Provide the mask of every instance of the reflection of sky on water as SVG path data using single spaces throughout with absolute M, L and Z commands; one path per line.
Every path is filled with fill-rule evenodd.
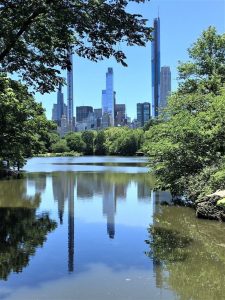
M 147 249 L 145 242 L 147 235 L 147 226 L 152 222 L 153 206 L 151 199 L 151 187 L 144 178 L 149 175 L 142 173 L 128 172 L 128 168 L 123 166 L 124 174 L 113 173 L 112 169 L 108 172 L 98 172 L 95 167 L 93 172 L 85 172 L 85 167 L 81 166 L 83 172 L 70 172 L 70 166 L 68 172 L 52 172 L 51 165 L 46 164 L 43 173 L 27 173 L 27 194 L 31 196 L 40 192 L 42 201 L 36 213 L 49 212 L 51 218 L 58 222 L 58 228 L 53 232 L 49 234 L 43 248 L 38 248 L 34 257 L 30 257 L 30 265 L 19 274 L 10 274 L 8 282 L 0 282 L 1 295 L 8 299 L 31 299 L 29 295 L 33 294 L 37 299 L 64 299 L 77 293 L 78 299 L 85 299 L 90 291 L 84 288 L 86 282 L 95 295 L 90 299 L 106 299 L 104 295 L 108 295 L 111 300 L 123 290 L 124 297 L 130 295 L 130 299 L 149 299 L 149 295 L 158 293 L 157 289 L 152 291 L 155 281 L 154 276 L 153 263 L 144 253 Z M 70 290 L 63 294 L 65 298 L 60 298 L 61 291 L 57 293 L 58 284 L 62 292 L 67 286 Z M 139 169 L 143 171 L 146 168 L 130 167 L 134 170 Z M 143 298 L 135 298 L 141 291 Z M 33 160 L 27 169 L 32 168 Z M 42 168 L 43 164 L 39 164 L 37 169 Z M 104 281 L 108 288 L 102 287 Z M 145 287 L 148 294 L 143 293 Z M 133 294 L 129 289 L 135 289 Z M 8 298 L 6 290 L 10 291 Z M 99 278 L 97 285 L 95 278 Z M 124 283 L 130 285 L 124 287 Z M 127 298 L 117 298 L 122 300 Z
M 119 157 L 107 156 L 103 157 L 87 156 L 82 157 L 67 157 L 61 158 L 61 157 L 42 159 L 44 158 L 34 158 L 29 160 L 27 164 L 24 168 L 25 171 L 30 172 L 46 172 L 63 171 L 86 172 L 94 172 L 92 171 L 101 172 L 108 172 L 133 173 L 146 173 L 148 170 L 148 168 L 143 166 L 148 163 L 148 159 L 144 157 Z M 105 164 L 107 165 L 97 165 L 100 164 Z M 139 163 L 142 167 L 138 166 Z M 96 163 L 96 165 L 90 165 Z M 137 164 L 137 166 L 134 165 Z

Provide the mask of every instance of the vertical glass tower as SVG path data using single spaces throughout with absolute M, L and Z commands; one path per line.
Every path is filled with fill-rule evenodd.
M 152 77 L 152 116 L 153 118 L 158 116 L 159 103 L 160 97 L 160 21 L 159 17 L 154 19 L 153 28 L 153 38 L 151 52 L 151 57 Z
M 64 113 L 64 102 L 62 90 L 62 86 L 60 83 L 59 86 L 57 94 L 57 123 L 60 127 L 61 123 L 61 120 L 62 116 Z
M 171 92 L 171 74 L 170 67 L 168 66 L 164 66 L 161 68 L 160 79 L 160 109 L 164 109 L 167 105 L 167 99 Z
M 137 103 L 137 120 L 140 126 L 144 126 L 148 121 L 150 118 L 150 103 L 146 102 L 142 103 Z
M 68 129 L 71 131 L 73 131 L 73 59 L 71 51 L 70 50 L 68 54 L 71 65 L 71 69 L 67 71 L 67 108 L 67 113 Z
M 115 94 L 113 88 L 113 70 L 112 68 L 108 68 L 108 72 L 106 74 L 106 89 L 102 91 L 102 114 L 108 114 L 110 117 L 110 125 L 113 126 L 114 126 L 114 114 L 115 98 Z

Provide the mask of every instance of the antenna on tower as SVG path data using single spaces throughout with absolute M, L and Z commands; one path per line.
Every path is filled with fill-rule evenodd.
M 160 9 L 158 5 L 158 19 L 159 17 L 159 13 Z

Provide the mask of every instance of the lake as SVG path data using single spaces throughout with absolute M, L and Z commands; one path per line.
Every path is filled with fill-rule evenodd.
M 172 207 L 164 204 L 170 201 L 170 194 L 166 192 L 153 192 L 154 180 L 148 173 L 147 159 L 143 157 L 91 157 L 37 158 L 30 159 L 24 169 L 24 178 L 16 180 L 0 180 L 0 299 L 43 299 L 108 300 L 191 299 L 224 299 L 223 288 L 225 269 L 225 227 L 223 223 L 196 219 L 194 210 L 182 207 Z

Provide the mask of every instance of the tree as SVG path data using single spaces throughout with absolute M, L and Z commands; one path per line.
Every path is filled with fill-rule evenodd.
M 95 61 L 114 56 L 117 61 L 125 65 L 126 55 L 120 50 L 118 50 L 117 44 L 122 42 L 130 46 L 135 45 L 143 46 L 151 39 L 150 34 L 152 29 L 146 26 L 147 20 L 143 19 L 141 15 L 128 13 L 126 10 L 129 1 L 119 0 L 106 1 L 106 0 L 87 1 L 81 0 L 26 0 L 22 1 L 18 0 L 0 0 L 0 7 L 1 24 L 0 33 L 0 66 L 3 71 L 12 73 L 19 72 L 23 80 L 34 87 L 39 91 L 43 93 L 52 91 L 63 79 L 60 75 L 60 69 L 70 69 L 70 61 L 68 57 L 68 52 L 72 51 L 78 55 Z M 145 0 L 133 0 L 137 2 L 142 2 Z
M 45 138 L 51 128 L 52 130 L 52 123 L 45 118 L 44 110 L 40 104 L 36 103 L 32 95 L 28 92 L 26 87 L 21 84 L 2 75 L 0 75 L 0 160 L 8 162 L 8 166 L 16 167 L 19 169 L 23 166 L 27 158 L 31 157 L 34 154 L 36 154 L 45 150 Z
M 75 151 L 81 153 L 83 152 L 86 146 L 86 145 L 82 139 L 81 134 L 79 133 L 69 132 L 65 137 L 67 144 L 68 148 L 69 146 L 70 151 Z
M 117 141 L 116 154 L 127 156 L 131 156 L 135 154 L 138 149 L 137 144 L 137 140 L 133 132 L 127 132 L 123 135 L 121 135 L 121 136 Z
M 177 92 L 172 95 L 169 100 L 166 112 L 166 117 L 164 121 L 154 125 L 145 134 L 146 140 L 143 148 L 147 151 L 150 157 L 150 166 L 158 180 L 158 187 L 162 189 L 169 189 L 173 195 L 185 195 L 189 198 L 195 200 L 204 193 L 208 193 L 223 186 L 224 173 L 225 149 L 224 140 L 225 124 L 224 120 L 225 108 L 225 92 L 224 87 L 225 79 L 223 71 L 225 67 L 225 61 L 221 54 L 225 53 L 224 35 L 217 35 L 214 29 L 210 27 L 207 31 L 204 31 L 202 35 L 189 51 L 191 58 L 194 58 L 194 62 L 189 62 L 180 66 L 180 75 L 184 80 L 180 85 Z M 195 191 L 193 198 L 193 187 Z
M 204 31 L 200 37 L 192 46 L 188 51 L 189 56 L 192 60 L 185 63 L 180 63 L 178 67 L 179 76 L 180 82 L 179 90 L 181 93 L 194 92 L 200 89 L 202 92 L 206 93 L 210 92 L 217 93 L 223 83 L 225 83 L 225 34 L 217 34 L 215 27 L 210 27 Z
M 95 136 L 94 143 L 94 153 L 97 155 L 105 155 L 106 151 L 105 142 L 106 138 L 105 140 L 105 135 L 104 131 L 100 130 L 102 131 L 97 131 L 96 138 Z
M 83 141 L 85 144 L 84 153 L 87 155 L 92 155 L 94 150 L 94 141 L 95 133 L 92 131 L 83 131 L 81 135 L 81 137 Z
M 52 149 L 53 153 L 61 153 L 68 152 L 70 150 L 65 139 L 62 139 L 56 142 L 56 143 L 52 145 Z

